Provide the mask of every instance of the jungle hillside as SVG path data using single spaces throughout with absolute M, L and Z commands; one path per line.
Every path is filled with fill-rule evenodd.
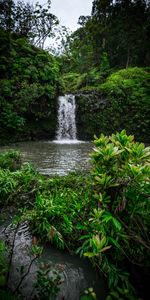
M 92 140 L 94 135 L 101 132 L 108 134 L 125 128 L 129 134 L 134 134 L 139 141 L 149 142 L 149 113 L 150 77 L 149 73 L 150 59 L 150 42 L 149 38 L 150 28 L 150 1 L 93 1 L 90 16 L 80 16 L 78 22 L 81 26 L 70 35 L 64 27 L 59 28 L 59 19 L 51 13 L 51 1 L 47 1 L 47 6 L 34 5 L 21 1 L 17 3 L 11 0 L 0 1 L 0 6 L 0 109 L 1 113 L 0 126 L 0 139 L 3 144 L 11 141 L 54 138 L 56 129 L 57 107 L 57 97 L 66 93 L 75 93 L 77 100 L 77 123 L 78 137 L 83 139 Z M 58 48 L 56 43 L 54 48 L 44 49 L 46 39 L 57 35 L 62 42 Z M 112 125 L 110 128 L 110 120 Z

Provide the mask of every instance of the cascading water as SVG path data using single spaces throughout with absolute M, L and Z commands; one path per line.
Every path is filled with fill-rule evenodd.
M 70 95 L 60 96 L 58 98 L 58 128 L 57 132 L 56 137 L 58 141 L 67 141 L 71 140 L 72 141 L 76 140 L 76 131 L 75 112 L 75 96 L 71 94 Z

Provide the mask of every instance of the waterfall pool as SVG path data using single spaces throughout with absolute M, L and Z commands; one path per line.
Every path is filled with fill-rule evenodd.
M 52 267 L 61 269 L 61 281 L 60 290 L 55 300 L 80 300 L 83 294 L 85 289 L 92 287 L 96 293 L 98 300 L 104 300 L 106 297 L 106 288 L 103 276 L 97 273 L 96 269 L 92 269 L 91 265 L 87 259 L 83 259 L 55 249 L 50 245 L 44 247 L 44 251 L 39 261 L 33 264 L 31 269 L 28 269 L 31 263 L 30 251 L 32 247 L 32 236 L 29 229 L 28 224 L 24 223 L 19 225 L 15 236 L 15 229 L 10 226 L 0 226 L 0 239 L 3 239 L 7 244 L 14 245 L 8 284 L 12 291 L 16 290 L 16 286 L 20 285 L 20 275 L 17 270 L 23 266 L 28 270 L 27 275 L 21 284 L 21 294 L 27 299 L 33 299 L 37 292 L 34 286 L 36 279 L 40 263 L 44 263 L 45 265 L 50 262 Z M 22 157 L 22 161 L 31 163 L 41 174 L 48 175 L 67 175 L 69 172 L 89 170 L 91 166 L 90 161 L 90 153 L 94 145 L 90 142 L 86 142 L 77 140 L 76 133 L 75 110 L 75 98 L 72 94 L 58 97 L 58 120 L 56 136 L 56 140 L 52 141 L 32 141 L 15 143 L 8 146 L 0 147 L 0 152 L 7 151 L 11 149 L 20 151 Z
M 75 121 L 76 113 L 76 109 L 75 96 L 71 94 L 66 95 L 58 97 L 58 114 L 57 121 L 56 140 L 52 141 L 37 141 L 21 142 L 17 143 L 4 147 L 0 147 L 0 152 L 3 151 L 12 149 L 13 150 L 19 150 L 21 153 L 23 162 L 28 162 L 32 164 L 41 174 L 48 175 L 66 175 L 70 172 L 81 171 L 86 170 L 90 168 L 90 158 L 89 154 L 92 150 L 92 143 L 78 140 L 77 138 L 76 119 Z
M 0 148 L 0 152 L 10 150 L 10 149 L 17 150 L 21 152 L 23 162 L 28 162 L 32 164 L 41 174 L 48 175 L 66 175 L 70 172 L 88 170 L 90 167 L 90 157 L 89 155 L 92 150 L 93 146 L 92 142 L 84 142 L 76 140 L 71 140 L 73 141 L 67 140 L 58 140 L 54 141 L 39 141 L 19 142 L 8 146 L 4 146 Z

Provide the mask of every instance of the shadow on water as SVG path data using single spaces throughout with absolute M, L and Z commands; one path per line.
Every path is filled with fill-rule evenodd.
M 32 266 L 22 282 L 19 289 L 20 292 L 26 300 L 33 299 L 37 295 L 37 291 L 34 287 L 34 283 L 36 282 L 37 271 L 38 271 L 41 264 L 50 264 L 51 268 L 50 272 L 54 269 L 58 270 L 61 277 L 60 291 L 58 293 L 56 300 L 80 300 L 81 295 L 83 295 L 85 289 L 92 287 L 97 296 L 97 300 L 104 300 L 106 297 L 106 285 L 103 276 L 97 273 L 97 271 L 93 269 L 90 263 L 86 258 L 84 259 L 79 258 L 78 256 L 72 255 L 65 251 L 61 251 L 55 248 L 51 244 L 46 244 L 43 251 L 42 255 L 32 264 Z M 10 223 L 8 226 L 8 221 L 0 226 L 0 239 L 3 239 L 11 248 L 13 243 L 13 252 L 8 285 L 13 292 L 20 281 L 21 276 L 26 273 L 31 262 L 33 258 L 31 253 L 32 241 L 32 236 L 29 229 L 27 222 L 20 224 L 17 229 L 17 234 L 15 231 L 15 227 Z M 18 272 L 22 267 L 24 265 L 23 274 Z M 15 233 L 15 239 L 13 238 Z
M 98 273 L 95 269 L 93 269 L 88 259 L 79 258 L 78 256 L 68 254 L 68 252 L 62 252 L 57 250 L 51 246 L 47 245 L 44 250 L 43 257 L 42 259 L 45 259 L 45 261 L 51 260 L 54 263 L 62 268 L 62 272 L 64 279 L 65 279 L 60 291 L 60 298 L 57 299 L 61 299 L 63 293 L 64 299 L 76 300 L 81 298 L 79 297 L 84 293 L 85 289 L 92 287 L 97 296 L 97 300 L 104 300 L 106 296 L 106 285 L 103 276 Z

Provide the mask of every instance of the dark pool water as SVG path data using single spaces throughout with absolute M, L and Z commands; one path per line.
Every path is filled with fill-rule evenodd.
M 70 142 L 70 141 L 66 142 L 50 141 L 39 141 L 21 142 L 9 145 L 10 146 L 0 147 L 0 151 L 15 149 L 20 151 L 22 155 L 23 162 L 29 162 L 33 164 L 37 168 L 40 173 L 47 175 L 54 175 L 52 174 L 64 175 L 68 174 L 71 170 L 71 172 L 75 171 L 86 170 L 90 168 L 90 159 L 89 155 L 92 150 L 93 144 L 90 142 L 75 141 Z

